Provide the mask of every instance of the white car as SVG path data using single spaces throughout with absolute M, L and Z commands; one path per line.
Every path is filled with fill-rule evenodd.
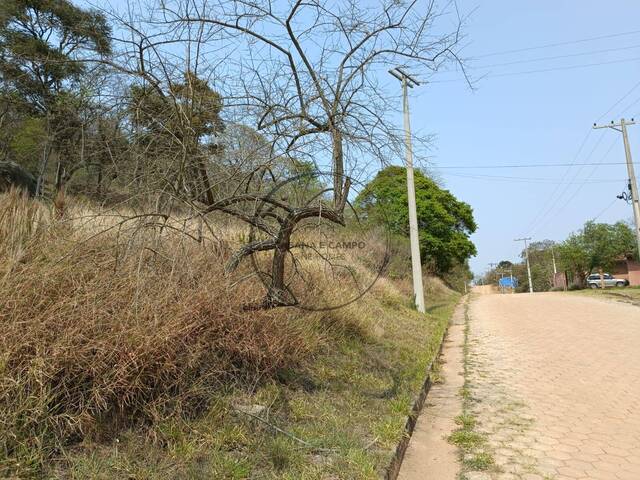
M 616 278 L 606 272 L 604 275 L 604 283 L 605 287 L 623 287 L 629 284 L 628 280 L 621 278 Z M 587 277 L 587 284 L 591 289 L 601 288 L 601 281 L 600 274 L 592 274 Z

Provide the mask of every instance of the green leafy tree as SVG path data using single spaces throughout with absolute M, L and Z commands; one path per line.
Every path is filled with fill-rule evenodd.
M 636 249 L 633 231 L 625 222 L 618 222 L 614 224 L 597 223 L 590 221 L 585 224 L 582 230 L 569 236 L 559 247 L 559 261 L 563 269 L 567 270 L 577 275 L 580 283 L 584 282 L 585 277 L 595 269 L 610 270 L 616 261 L 625 258 L 633 257 L 637 258 L 638 253 Z
M 96 11 L 84 10 L 65 0 L 4 0 L 0 4 L 0 74 L 2 81 L 10 85 L 33 111 L 45 114 L 51 107 L 56 97 L 71 81 L 78 80 L 87 69 L 83 61 L 89 54 L 108 55 L 110 51 L 110 28 L 104 16 Z
M 1 95 L 10 97 L 18 110 L 31 117 L 45 119 L 46 137 L 38 168 L 39 189 L 49 160 L 49 153 L 53 150 L 64 163 L 68 157 L 65 152 L 78 150 L 76 145 L 69 144 L 78 135 L 69 129 L 81 123 L 81 112 L 69 110 L 78 85 L 89 70 L 86 60 L 90 57 L 103 57 L 110 54 L 110 28 L 104 16 L 96 11 L 79 8 L 67 0 L 4 0 L 0 5 L 0 80 L 4 88 Z
M 225 130 L 220 115 L 222 108 L 222 101 L 220 95 L 210 87 L 208 83 L 191 72 L 186 72 L 182 82 L 171 83 L 165 91 L 157 87 L 135 85 L 131 88 L 129 110 L 136 131 L 137 143 L 142 146 L 147 156 L 151 156 L 157 162 L 164 160 L 165 166 L 164 173 L 177 189 L 190 191 L 191 196 L 208 204 L 212 204 L 214 199 L 207 161 L 207 156 L 218 151 L 219 145 L 217 138 Z
M 544 240 L 529 243 L 529 256 L 533 288 L 535 292 L 549 291 L 553 286 L 553 256 L 552 250 L 558 246 L 552 240 Z M 523 275 L 519 277 L 519 291 L 529 291 L 529 286 L 528 275 L 526 272 L 526 254 L 524 249 L 521 254 L 521 269 L 517 270 Z
M 448 272 L 457 264 L 463 264 L 467 259 L 476 254 L 476 249 L 469 237 L 477 228 L 471 207 L 464 202 L 460 201 L 447 190 L 443 189 L 420 171 L 415 171 L 416 204 L 421 254 L 423 260 L 435 273 L 442 274 Z M 392 166 L 384 169 L 368 184 L 356 200 L 357 207 L 361 209 L 369 220 L 387 225 L 393 233 L 409 237 L 409 226 L 407 200 L 406 170 L 402 167 Z

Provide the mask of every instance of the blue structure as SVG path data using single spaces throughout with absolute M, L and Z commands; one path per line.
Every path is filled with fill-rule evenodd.
M 514 289 L 517 288 L 518 284 L 518 279 L 514 277 L 503 277 L 499 279 L 498 285 L 502 288 L 510 288 Z

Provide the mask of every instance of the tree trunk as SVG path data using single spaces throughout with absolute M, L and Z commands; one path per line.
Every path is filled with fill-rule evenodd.
M 56 168 L 55 183 L 55 191 L 56 193 L 60 191 L 63 185 L 64 169 L 60 161 L 58 161 L 57 164 Z
M 96 185 L 95 192 L 98 198 L 102 197 L 102 192 L 103 170 L 103 166 L 101 162 L 97 165 Z
M 285 268 L 286 256 L 290 247 L 290 239 L 293 227 L 292 223 L 287 223 L 281 229 L 278 235 L 278 240 L 277 245 L 273 252 L 271 274 L 271 284 L 267 294 L 266 303 L 268 307 L 283 306 L 293 304 L 293 299 L 289 298 L 290 295 L 285 286 Z
M 44 148 L 43 153 L 38 170 L 38 173 L 36 189 L 36 196 L 42 196 L 44 192 L 44 186 L 46 170 L 51 152 L 51 148 L 49 142 L 47 142 Z
M 332 134 L 333 149 L 332 156 L 334 184 L 333 186 L 334 190 L 334 204 L 337 209 L 342 203 L 344 172 L 344 164 L 342 140 L 342 133 L 336 130 Z

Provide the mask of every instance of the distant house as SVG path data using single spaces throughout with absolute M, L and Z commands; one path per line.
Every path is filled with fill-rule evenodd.
M 640 263 L 629 259 L 621 259 L 616 262 L 612 271 L 611 274 L 617 277 L 624 278 L 628 280 L 631 286 L 640 286 Z

